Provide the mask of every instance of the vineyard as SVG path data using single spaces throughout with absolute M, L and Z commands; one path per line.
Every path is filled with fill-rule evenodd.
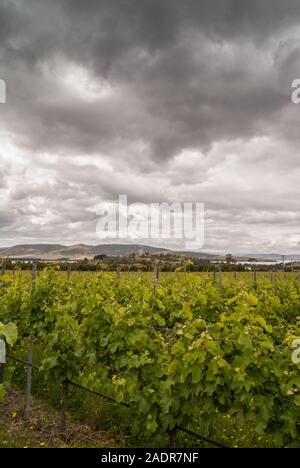
M 222 275 L 182 273 L 162 274 L 154 279 L 152 274 L 105 274 L 73 273 L 69 275 L 53 269 L 32 276 L 28 273 L 15 272 L 1 277 L 0 300 L 0 338 L 6 339 L 8 360 L 0 386 L 0 398 L 5 400 L 4 389 L 21 384 L 17 370 L 22 363 L 27 372 L 27 399 L 25 403 L 25 417 L 30 417 L 31 373 L 41 384 L 44 399 L 50 398 L 51 388 L 55 383 L 60 393 L 58 403 L 62 411 L 62 430 L 66 424 L 66 412 L 76 385 L 115 401 L 133 434 L 143 434 L 144 440 L 162 444 L 175 443 L 179 429 L 185 429 L 187 439 L 177 443 L 191 443 L 187 432 L 191 431 L 211 439 L 241 446 L 256 446 L 263 444 L 277 447 L 298 446 L 300 442 L 300 380 L 299 365 L 292 361 L 293 342 L 300 337 L 300 284 L 297 274 L 278 275 L 242 273 L 237 276 L 231 273 Z M 238 435 L 231 441 L 233 432 Z M 83 404 L 83 394 L 78 404 Z

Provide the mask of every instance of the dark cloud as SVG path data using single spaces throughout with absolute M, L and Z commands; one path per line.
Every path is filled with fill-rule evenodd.
M 250 225 L 262 225 L 264 219 L 280 232 L 276 218 L 286 223 L 291 226 L 290 248 L 296 245 L 294 229 L 297 221 L 299 130 L 299 109 L 290 103 L 291 81 L 300 76 L 300 3 L 295 0 L 252 0 L 242 2 L 238 0 L 199 1 L 193 0 L 92 0 L 85 2 L 78 0 L 0 0 L 0 74 L 7 82 L 8 105 L 1 106 L 0 136 L 5 144 L 0 154 L 1 162 L 0 189 L 3 193 L 1 207 L 5 213 L 20 213 L 13 218 L 16 238 L 54 238 L 57 223 L 65 239 L 80 238 L 79 228 L 91 233 L 95 215 L 92 208 L 103 197 L 113 198 L 119 193 L 128 193 L 131 200 L 189 199 L 206 202 L 213 224 L 222 224 L 221 231 L 210 230 L 209 248 L 215 241 L 222 249 L 227 240 L 219 241 L 226 231 L 228 246 L 232 235 L 248 246 L 248 239 L 256 236 L 245 232 Z M 267 240 L 262 238 L 263 226 L 258 236 L 257 245 L 266 248 Z M 231 232 L 227 225 L 231 222 L 242 225 Z M 5 222 L 5 236 L 10 240 Z
M 78 1 L 56 1 L 50 2 L 30 0 L 26 4 L 15 2 L 4 2 L 3 8 L 10 20 L 2 45 L 7 63 L 5 74 L 10 87 L 11 118 L 17 126 L 16 132 L 33 147 L 71 150 L 104 151 L 118 139 L 133 141 L 141 139 L 148 143 L 154 159 L 169 158 L 186 146 L 206 148 L 216 139 L 240 137 L 263 133 L 262 120 L 273 119 L 286 102 L 288 90 L 277 86 L 277 70 L 272 61 L 273 55 L 279 52 L 267 44 L 263 50 L 255 42 L 260 34 L 266 40 L 278 34 L 280 30 L 297 22 L 300 11 L 296 1 L 282 9 L 282 2 L 270 3 L 225 1 L 218 2 L 136 1 L 91 1 L 87 6 Z M 58 55 L 64 61 L 79 65 L 89 71 L 94 81 L 108 80 L 117 95 L 105 101 L 97 100 L 92 104 L 66 92 L 60 80 L 68 70 L 63 68 L 56 70 L 53 62 Z M 280 60 L 279 71 L 287 64 L 288 56 Z

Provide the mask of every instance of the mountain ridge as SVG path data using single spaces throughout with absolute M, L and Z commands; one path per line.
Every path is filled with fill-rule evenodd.
M 169 249 L 136 244 L 102 244 L 98 245 L 76 244 L 67 246 L 59 244 L 19 244 L 14 246 L 5 248 L 0 248 L 0 257 L 13 258 L 27 259 L 58 260 L 64 258 L 77 260 L 85 258 L 91 259 L 96 255 L 124 255 L 137 254 L 142 250 L 150 254 L 169 253 L 180 253 Z M 211 255 L 203 253 L 201 256 L 206 257 Z
M 4 258 L 19 259 L 24 259 L 59 260 L 64 259 L 81 260 L 85 258 L 92 259 L 97 255 L 109 255 L 107 256 L 138 254 L 142 250 L 146 253 L 152 254 L 166 253 L 191 257 L 207 259 L 217 259 L 224 258 L 224 254 L 220 253 L 211 253 L 200 251 L 178 251 L 162 247 L 155 247 L 139 244 L 107 244 L 91 245 L 79 243 L 71 245 L 55 244 L 40 243 L 36 244 L 19 244 L 9 247 L 0 248 L 0 257 Z M 246 260 L 251 257 L 255 258 L 258 260 L 264 259 L 277 260 L 281 260 L 282 255 L 274 253 L 244 254 L 234 254 L 232 255 L 240 260 Z M 300 260 L 300 254 L 287 254 L 286 257 L 287 262 L 292 256 L 295 260 Z

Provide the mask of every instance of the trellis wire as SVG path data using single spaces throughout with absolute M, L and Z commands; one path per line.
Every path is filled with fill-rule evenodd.
M 104 393 L 94 390 L 88 388 L 69 379 L 65 379 L 62 385 L 62 393 L 64 393 L 64 397 L 61 404 L 61 428 L 62 436 L 66 431 L 66 416 L 68 393 L 68 385 L 71 385 L 80 389 L 86 392 L 102 398 L 127 408 L 130 408 L 130 404 L 128 403 L 118 401 L 114 398 Z M 219 448 L 232 448 L 231 446 L 227 445 L 222 442 L 211 439 L 201 435 L 188 429 L 184 428 L 180 426 L 176 426 L 173 430 L 169 431 L 170 445 L 175 445 L 175 447 L 170 448 L 176 448 L 176 433 L 177 430 L 192 436 L 204 442 L 209 443 Z M 7 355 L 7 358 L 19 363 L 26 365 L 32 369 L 36 369 L 40 371 L 40 368 L 31 362 L 28 362 L 20 358 L 9 355 Z

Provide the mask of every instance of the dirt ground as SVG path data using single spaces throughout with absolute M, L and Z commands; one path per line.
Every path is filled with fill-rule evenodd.
M 60 417 L 59 413 L 33 397 L 32 408 L 29 420 L 25 422 L 23 418 L 24 398 L 24 394 L 16 390 L 9 390 L 6 395 L 4 401 L 0 406 L 0 448 L 66 448 L 95 447 L 117 447 L 116 442 L 111 439 L 107 433 L 99 431 L 88 425 L 82 424 L 68 418 L 66 434 L 62 435 L 60 431 Z

